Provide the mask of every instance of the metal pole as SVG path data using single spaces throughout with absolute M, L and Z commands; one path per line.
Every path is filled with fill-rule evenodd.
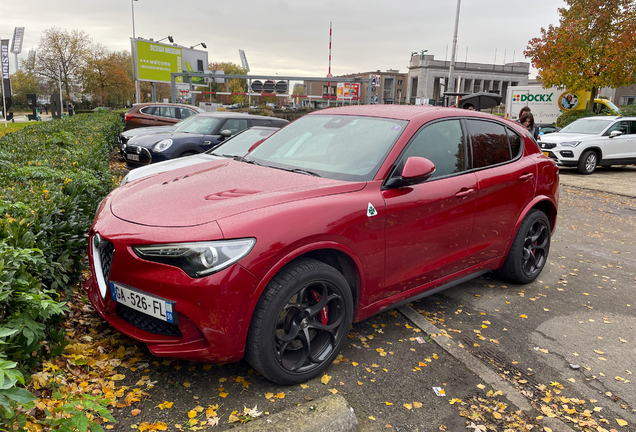
M 140 103 L 140 84 L 137 76 L 135 79 L 135 99 L 136 103 Z M 131 0 L 132 16 L 132 18 L 133 40 L 136 41 L 135 27 L 134 10 L 134 1 L 138 1 L 136 0 Z M 134 66 L 135 58 L 132 59 L 133 63 L 133 71 L 135 66 L 135 64 Z
M 7 116 L 8 114 L 6 108 L 6 101 L 4 96 L 5 94 L 4 84 L 4 80 L 3 78 L 1 84 L 0 82 L 1 94 L 2 92 L 3 110 L 4 118 L 5 128 L 8 128 L 7 120 Z
M 59 87 L 60 103 L 60 116 L 62 115 L 64 110 L 63 107 L 62 91 L 61 82 L 61 66 L 62 65 L 58 64 L 58 69 L 59 73 L 58 80 Z
M 455 21 L 453 40 L 452 46 L 451 59 L 451 63 L 449 71 L 449 79 L 448 84 L 446 88 L 452 88 L 453 72 L 454 72 L 456 57 L 456 49 L 457 41 L 458 27 L 460 11 L 460 6 L 461 0 L 457 0 L 457 5 Z
M 156 91 L 155 82 L 151 82 L 151 98 L 152 102 L 157 102 L 156 97 Z

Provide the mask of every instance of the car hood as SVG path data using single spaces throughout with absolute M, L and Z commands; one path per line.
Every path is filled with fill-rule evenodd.
M 167 132 L 165 133 L 160 133 L 148 135 L 137 136 L 130 140 L 128 144 L 144 147 L 150 147 L 164 139 L 172 139 L 174 143 L 185 142 L 199 144 L 203 139 L 205 135 L 192 133 L 180 132 Z
M 555 132 L 557 133 L 552 133 L 542 136 L 541 141 L 548 143 L 557 143 L 572 141 L 583 141 L 591 139 L 598 138 L 598 135 L 594 134 L 568 133 Z
M 121 135 L 128 137 L 133 137 L 137 136 L 153 134 L 171 132 L 175 129 L 175 126 L 155 126 L 151 127 L 144 127 L 132 129 L 122 132 Z
M 241 213 L 260 208 L 322 196 L 353 192 L 363 189 L 366 183 L 362 182 L 347 182 L 322 178 L 239 162 L 231 159 L 222 159 L 157 174 L 123 186 L 115 190 L 111 199 L 110 207 L 113 215 L 123 220 L 140 225 L 163 227 L 184 227 L 200 225 Z
M 177 158 L 140 167 L 130 171 L 124 178 L 122 182 L 122 185 L 138 179 L 160 173 L 174 170 L 220 159 L 224 159 L 224 158 L 207 154 L 198 154 L 192 156 Z

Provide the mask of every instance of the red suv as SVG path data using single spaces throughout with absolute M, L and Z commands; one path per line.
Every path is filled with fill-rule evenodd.
M 399 303 L 414 300 L 496 269 L 508 280 L 522 284 L 532 282 L 545 266 L 557 217 L 559 182 L 557 165 L 541 151 L 522 125 L 479 112 L 448 108 L 410 106 L 358 106 L 322 110 L 303 117 L 276 132 L 246 156 L 207 162 L 145 177 L 114 190 L 100 205 L 90 233 L 89 254 L 93 275 L 86 285 L 90 300 L 99 313 L 119 331 L 147 344 L 154 355 L 220 363 L 238 360 L 244 356 L 264 376 L 280 384 L 300 383 L 320 374 L 335 359 L 346 340 L 352 321 L 359 321 Z
M 125 124 L 125 130 L 141 127 L 160 126 L 168 126 L 176 123 L 193 115 L 205 112 L 202 109 L 195 106 L 182 104 L 160 103 L 140 103 L 133 106 L 124 116 Z

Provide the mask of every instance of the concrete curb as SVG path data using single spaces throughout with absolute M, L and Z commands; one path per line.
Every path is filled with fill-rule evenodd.
M 505 398 L 506 398 L 530 417 L 534 418 L 538 413 L 532 406 L 525 397 L 520 394 L 515 388 L 473 356 L 464 350 L 458 347 L 452 339 L 439 336 L 433 339 L 439 346 L 463 364 L 485 382 L 497 390 L 501 390 Z M 402 306 L 397 309 L 418 327 L 430 336 L 433 334 L 438 335 L 447 333 L 431 323 L 419 313 L 411 307 L 407 306 Z M 550 428 L 555 432 L 572 432 L 572 429 L 565 423 L 555 418 L 544 417 L 539 423 Z
M 251 422 L 235 429 L 241 432 L 254 432 L 258 431 L 271 432 L 353 432 L 359 431 L 359 425 L 353 409 L 341 395 L 330 395 L 306 404 Z

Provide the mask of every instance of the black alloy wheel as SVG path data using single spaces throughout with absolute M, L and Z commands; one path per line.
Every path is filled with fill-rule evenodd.
M 521 224 L 510 249 L 504 265 L 500 270 L 503 276 L 512 282 L 522 284 L 526 284 L 535 280 L 541 272 L 545 265 L 548 257 L 551 237 L 550 225 L 546 215 L 541 210 L 533 209 L 526 216 Z
M 304 382 L 318 375 L 332 363 L 346 340 L 352 320 L 352 298 L 350 289 L 342 274 L 332 267 L 319 261 L 311 259 L 301 259 L 290 264 L 284 268 L 275 276 L 266 289 L 254 313 L 248 336 L 246 351 L 246 358 L 256 370 L 269 379 L 279 384 L 292 384 Z

